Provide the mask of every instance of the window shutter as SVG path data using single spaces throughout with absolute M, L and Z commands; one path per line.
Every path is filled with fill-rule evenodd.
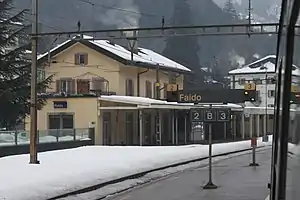
M 56 93 L 60 93 L 60 80 L 56 80 Z
M 78 79 L 76 80 L 77 90 L 77 94 L 82 94 L 82 91 L 80 79 Z
M 75 65 L 79 65 L 79 54 L 77 52 L 74 56 L 74 61 Z
M 164 98 L 167 99 L 167 85 L 169 84 L 165 83 L 164 84 Z
M 90 91 L 90 84 L 89 80 L 83 79 L 78 79 L 77 82 L 77 93 L 80 94 L 88 94 Z
M 71 94 L 72 90 L 72 79 L 66 79 L 67 89 L 66 93 L 69 94 Z
M 88 54 L 86 53 L 82 54 L 84 55 L 84 65 L 88 65 Z
M 71 85 L 70 90 L 71 95 L 72 94 L 75 94 L 75 81 L 73 78 L 71 81 L 70 87 Z
M 146 89 L 145 93 L 146 91 L 146 97 L 151 98 L 152 98 L 152 93 L 151 88 L 152 90 L 151 86 L 151 82 L 150 81 L 146 81 L 146 86 L 145 84 L 146 88 L 144 89 Z
M 133 80 L 131 79 L 127 79 L 126 82 L 126 91 L 125 92 L 126 96 L 133 96 L 134 95 Z
M 156 85 L 154 81 L 153 86 L 153 98 L 156 98 L 156 91 L 157 93 L 156 89 Z

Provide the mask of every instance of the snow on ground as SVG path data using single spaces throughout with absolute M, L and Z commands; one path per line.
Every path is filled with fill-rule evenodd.
M 188 145 L 186 146 L 148 147 L 91 146 L 65 150 L 46 152 L 39 154 L 40 165 L 28 165 L 29 155 L 21 155 L 5 157 L 0 159 L 0 164 L 1 168 L 0 175 L 2 181 L 0 183 L 0 199 L 13 200 L 41 200 L 49 198 L 86 187 L 148 170 L 186 161 L 208 156 L 208 145 Z M 213 145 L 213 155 L 250 148 L 250 141 L 242 141 L 233 143 L 217 144 Z M 272 142 L 264 143 L 259 138 L 258 145 L 261 146 L 270 145 Z
M 120 182 L 106 186 L 90 192 L 70 196 L 58 199 L 59 200 L 86 200 L 105 199 L 106 197 L 110 197 L 122 192 L 127 191 L 136 187 L 140 185 L 145 184 L 168 177 L 168 176 L 188 170 L 193 170 L 201 167 L 206 169 L 208 166 L 208 159 L 200 161 L 186 164 L 175 167 L 168 168 L 163 170 L 156 171 L 149 173 L 144 176 L 135 179 L 131 179 Z M 226 155 L 227 156 L 216 157 L 212 159 L 215 165 L 219 161 L 230 158 L 247 154 L 249 154 L 249 163 L 251 162 L 251 158 L 252 154 L 248 152 L 243 152 Z M 264 148 L 257 150 L 257 152 L 266 150 L 266 148 L 272 148 L 270 147 L 264 147 Z M 203 186 L 207 182 L 203 182 L 198 184 Z

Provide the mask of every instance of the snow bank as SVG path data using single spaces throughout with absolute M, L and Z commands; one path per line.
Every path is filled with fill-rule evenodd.
M 39 154 L 40 165 L 28 165 L 29 155 L 20 155 L 1 158 L 0 163 L 1 168 L 0 175 L 1 179 L 0 186 L 0 199 L 16 200 L 20 199 L 25 200 L 40 200 L 49 198 L 72 191 L 111 180 L 130 175 L 147 170 L 199 158 L 208 156 L 208 145 L 188 145 L 186 146 L 150 147 L 121 147 L 115 146 L 111 147 L 105 146 L 94 146 L 65 150 L 46 152 Z M 250 148 L 250 141 L 242 141 L 233 143 L 217 144 L 213 145 L 213 154 L 217 154 Z M 272 142 L 262 143 L 260 138 L 258 142 L 258 146 L 270 145 Z

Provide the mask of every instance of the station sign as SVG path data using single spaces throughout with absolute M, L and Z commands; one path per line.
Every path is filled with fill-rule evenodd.
M 201 94 L 194 93 L 184 94 L 180 93 L 182 94 L 179 94 L 179 102 L 192 102 L 197 103 L 201 102 L 202 98 Z
M 252 83 L 246 83 L 244 86 L 244 90 L 251 91 L 256 90 L 256 84 Z
M 212 108 L 207 108 L 209 109 L 204 108 L 200 109 L 192 109 L 191 112 L 191 121 L 194 122 L 229 122 L 231 118 L 231 114 L 230 109 Z
M 178 91 L 178 85 L 176 84 L 168 84 L 167 87 L 167 91 L 169 92 L 173 92 Z
M 224 121 L 222 122 L 226 122 L 230 121 L 231 117 L 230 109 L 217 109 L 217 121 L 221 122 Z
M 203 110 L 201 109 L 192 109 L 191 112 L 191 121 L 194 122 L 202 122 L 203 120 Z
M 67 108 L 68 106 L 67 101 L 54 101 L 53 103 L 53 107 L 56 108 Z
M 182 103 L 209 103 L 207 104 L 215 103 L 244 103 L 245 101 L 244 90 L 242 89 L 227 89 L 221 88 L 223 89 L 217 89 L 207 90 L 209 89 L 198 90 L 194 92 L 179 90 L 177 96 L 177 102 Z
M 293 93 L 297 93 L 298 91 L 298 87 L 295 85 L 291 85 L 291 92 Z

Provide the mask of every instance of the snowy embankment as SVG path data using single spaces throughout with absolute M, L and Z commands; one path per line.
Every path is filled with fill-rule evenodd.
M 83 147 L 74 149 L 46 152 L 39 154 L 40 165 L 28 165 L 29 155 L 21 155 L 5 157 L 0 159 L 0 164 L 1 168 L 0 175 L 1 179 L 0 186 L 0 199 L 13 200 L 42 200 L 87 187 L 141 172 L 182 162 L 196 159 L 208 156 L 208 145 L 189 145 L 185 146 L 151 147 L 119 147 L 97 146 Z M 213 145 L 213 155 L 247 149 L 250 147 L 250 141 L 237 142 Z M 263 146 L 270 145 L 270 142 L 264 144 L 259 137 L 258 146 Z

